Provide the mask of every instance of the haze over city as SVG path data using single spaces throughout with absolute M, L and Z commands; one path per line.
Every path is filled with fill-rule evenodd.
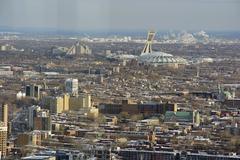
M 240 0 L 0 0 L 0 159 L 9 160 L 163 160 L 240 160 L 240 4 Z
M 240 1 L 236 0 L 171 0 L 130 0 L 123 0 L 119 1 L 115 0 L 71 0 L 67 1 L 63 0 L 41 0 L 37 1 L 27 0 L 1 0 L 0 11 L 0 26 L 39 29 L 48 29 L 65 30 L 84 31 L 88 30 L 93 31 L 131 31 L 153 29 L 160 30 L 199 30 L 222 31 L 239 31 L 240 25 L 239 17 L 240 15 Z

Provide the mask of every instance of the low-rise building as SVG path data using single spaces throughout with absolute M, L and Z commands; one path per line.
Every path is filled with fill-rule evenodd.
M 188 124 L 192 124 L 198 126 L 200 123 L 200 116 L 198 111 L 176 111 L 178 112 L 171 111 L 167 111 L 165 114 L 164 123 L 177 123 Z
M 177 110 L 177 104 L 175 103 L 152 103 L 136 104 L 130 103 L 124 100 L 122 104 L 100 104 L 99 108 L 100 112 L 100 113 L 113 114 L 118 114 L 122 112 L 126 112 L 130 114 L 165 114 L 167 110 L 168 111 L 171 111 L 176 112 Z

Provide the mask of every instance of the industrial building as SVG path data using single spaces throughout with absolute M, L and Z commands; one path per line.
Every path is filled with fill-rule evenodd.
M 126 112 L 130 114 L 165 114 L 166 111 L 177 111 L 177 104 L 175 103 L 149 103 L 139 104 L 129 103 L 129 101 L 125 100 L 121 103 L 123 104 L 100 104 L 99 107 L 99 111 L 100 113 L 111 114 L 118 114 L 122 112 Z

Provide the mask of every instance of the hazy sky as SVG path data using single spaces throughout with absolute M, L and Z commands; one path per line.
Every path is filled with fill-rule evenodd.
M 0 26 L 43 28 L 53 28 L 71 30 L 77 30 L 81 31 L 88 30 L 135 30 L 145 30 L 151 28 L 157 30 L 173 30 L 177 29 L 182 30 L 234 30 L 240 30 L 240 0 L 0 0 Z

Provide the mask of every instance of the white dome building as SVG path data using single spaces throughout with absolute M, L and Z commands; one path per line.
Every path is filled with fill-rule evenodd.
M 138 58 L 138 60 L 140 63 L 149 64 L 156 66 L 163 65 L 178 66 L 180 64 L 186 64 L 187 62 L 186 60 L 180 57 L 174 56 L 170 54 L 162 52 L 158 52 L 152 51 L 152 42 L 155 35 L 155 32 L 150 31 L 148 34 L 148 36 L 147 41 L 143 50 L 141 54 Z
M 186 60 L 180 57 L 176 57 L 170 54 L 162 52 L 152 52 L 151 54 L 147 54 L 141 55 L 138 59 L 140 62 L 145 63 L 152 64 L 156 66 L 156 65 L 173 64 L 186 64 L 187 62 Z

